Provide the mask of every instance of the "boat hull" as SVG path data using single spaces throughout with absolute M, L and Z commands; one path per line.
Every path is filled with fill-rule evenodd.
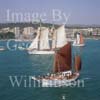
M 44 87 L 57 87 L 66 86 L 70 86 L 73 81 L 74 83 L 76 79 L 77 80 L 79 76 L 79 73 L 77 73 L 76 76 L 70 79 L 67 79 L 65 78 L 61 80 L 59 79 L 52 79 L 54 80 L 48 79 L 42 79 L 41 81 L 34 77 L 32 77 L 32 79 L 38 81 L 36 82 L 41 82 L 43 88 Z
M 0 48 L 0 51 L 5 51 L 5 48 Z
M 28 51 L 29 54 L 35 54 L 39 55 L 40 53 L 40 55 L 45 54 L 54 54 L 56 52 L 52 51 L 39 51 L 36 50 L 32 51 Z
M 85 46 L 85 44 L 74 44 L 73 42 L 73 46 Z
M 26 49 L 22 47 L 18 47 L 19 50 L 24 50 Z
M 78 77 L 74 77 L 76 78 L 70 79 L 66 80 L 68 79 L 58 80 L 42 80 L 42 87 L 55 87 L 66 86 L 70 86 L 71 84 L 69 83 L 76 81 L 74 80 L 78 79 Z

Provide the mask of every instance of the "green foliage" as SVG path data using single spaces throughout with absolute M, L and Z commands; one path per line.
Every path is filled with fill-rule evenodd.
M 8 33 L 0 33 L 0 39 L 14 39 L 15 38 L 15 34 L 11 32 L 6 32 Z

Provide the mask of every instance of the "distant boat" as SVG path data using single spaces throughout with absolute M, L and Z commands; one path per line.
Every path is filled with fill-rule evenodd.
M 6 49 L 4 47 L 0 47 L 0 51 L 5 51 Z
M 40 27 L 37 32 L 37 34 L 35 38 L 31 44 L 28 49 L 28 53 L 31 54 L 54 54 L 55 53 L 55 49 L 57 49 L 65 45 L 67 42 L 66 36 L 65 29 L 64 25 L 61 26 L 57 29 L 55 31 L 55 28 L 52 32 L 52 37 L 51 42 L 52 40 L 51 46 L 50 48 L 49 35 L 49 29 L 45 27 L 44 28 Z
M 6 49 L 4 48 L 0 48 L 0 51 L 4 51 Z
M 51 86 L 49 87 L 54 86 L 58 87 L 60 86 L 64 86 L 68 85 L 68 82 L 72 82 L 76 80 L 80 75 L 80 73 L 79 73 L 81 69 L 81 57 L 78 55 L 75 56 L 74 59 L 75 57 L 74 61 L 75 59 L 74 63 L 75 61 L 74 67 L 74 71 L 71 70 L 73 69 L 71 65 L 73 64 L 71 64 L 72 62 L 72 54 L 71 45 L 72 44 L 68 43 L 65 45 L 57 51 L 55 53 L 54 61 L 53 74 L 49 74 L 45 76 L 36 77 L 32 77 L 33 80 L 37 80 L 36 81 L 41 83 L 43 87 L 47 87 Z
M 18 49 L 21 50 L 25 50 L 27 49 L 21 46 L 18 46 Z
M 73 46 L 85 46 L 84 41 L 84 39 L 82 33 L 78 33 L 76 36 L 76 40 L 73 42 Z
M 100 40 L 97 38 L 92 38 L 95 40 Z

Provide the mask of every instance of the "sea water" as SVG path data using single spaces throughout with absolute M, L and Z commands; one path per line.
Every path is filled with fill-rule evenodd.
M 81 74 L 79 79 L 82 80 L 84 80 L 84 87 L 76 87 L 78 86 L 72 87 L 55 87 L 57 88 L 51 87 L 52 88 L 45 87 L 47 88 L 39 87 L 29 86 L 27 80 L 29 75 L 30 76 L 39 75 L 43 75 L 47 73 L 52 71 L 53 65 L 53 55 L 30 55 L 26 52 L 28 51 L 13 50 L 8 50 L 0 52 L 0 100 L 99 100 L 100 98 L 100 40 L 86 40 L 85 43 L 85 47 L 81 48 L 73 47 L 73 55 L 77 53 L 77 52 L 81 55 L 82 59 L 82 67 Z M 15 84 L 13 87 L 10 79 L 9 76 L 17 76 L 20 81 L 21 76 L 23 78 L 22 81 L 21 85 L 19 87 Z M 0 41 L 0 46 L 5 46 L 6 48 L 7 41 Z M 17 43 L 18 45 L 18 42 L 14 42 L 9 45 L 13 47 L 14 43 Z M 26 85 L 25 83 L 26 81 Z

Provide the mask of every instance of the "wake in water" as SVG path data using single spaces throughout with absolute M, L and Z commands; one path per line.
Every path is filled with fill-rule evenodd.
M 84 80 L 91 80 L 93 78 L 87 77 L 85 78 L 81 78 Z

